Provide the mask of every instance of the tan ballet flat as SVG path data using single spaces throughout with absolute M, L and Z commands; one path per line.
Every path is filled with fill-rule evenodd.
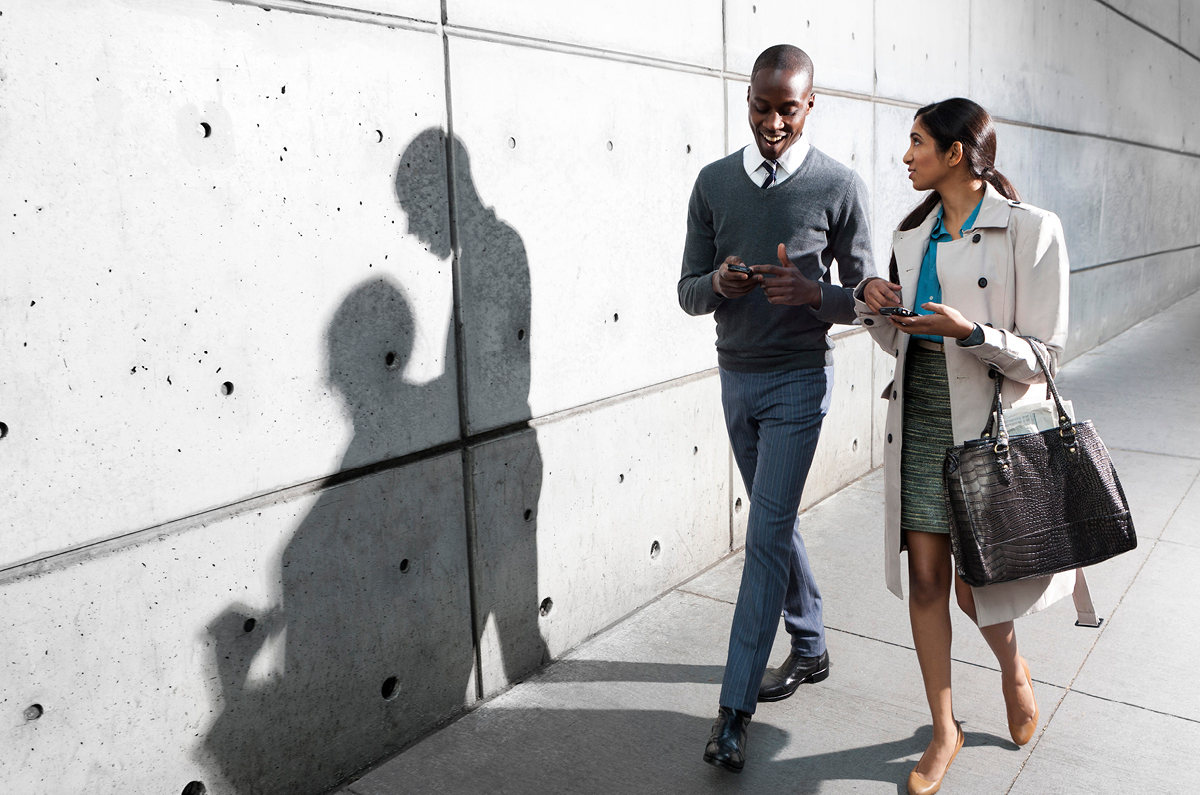
M 1020 726 L 1009 723 L 1010 734 L 1012 739 L 1016 745 L 1022 746 L 1028 743 L 1032 738 L 1036 730 L 1040 714 L 1035 698 L 1034 702 L 1035 708 L 1035 713 L 1031 720 Z M 1032 691 L 1032 680 L 1027 663 L 1022 657 L 1022 664 Z
M 926 780 L 917 773 L 915 766 L 908 779 L 907 790 L 909 795 L 932 795 L 940 790 L 944 778 L 957 754 L 964 744 L 965 737 L 960 724 L 956 722 L 958 735 L 954 751 L 943 772 L 942 776 L 935 781 Z

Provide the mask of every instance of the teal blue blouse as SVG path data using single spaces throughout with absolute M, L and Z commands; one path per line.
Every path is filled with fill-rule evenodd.
M 938 243 L 951 241 L 953 239 L 943 223 L 943 215 L 944 207 L 939 207 L 937 218 L 931 234 L 929 245 L 922 262 L 917 288 L 917 297 L 913 311 L 919 315 L 929 315 L 934 313 L 921 307 L 925 302 L 942 303 L 942 291 L 937 272 L 937 247 Z M 960 230 L 960 237 L 966 229 L 972 229 L 982 204 L 982 199 L 964 223 Z M 930 340 L 939 343 L 943 342 L 942 336 L 913 334 L 913 337 Z

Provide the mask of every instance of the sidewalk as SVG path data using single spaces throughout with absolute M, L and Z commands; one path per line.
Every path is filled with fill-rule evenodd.
M 806 512 L 803 518 L 807 548 L 823 592 L 831 661 L 831 678 L 776 704 L 761 704 L 750 728 L 747 767 L 739 777 L 706 765 L 700 757 L 713 720 L 742 559 L 739 553 L 681 586 L 523 683 L 347 786 L 344 795 L 399 795 L 403 793 L 681 793 L 888 793 L 904 793 L 906 777 L 930 738 L 930 725 L 904 604 L 884 588 L 882 569 L 882 474 L 878 470 Z M 1018 637 L 1032 670 L 1042 721 L 1034 741 L 1020 749 L 1009 740 L 997 668 L 978 631 L 955 609 L 954 671 L 956 713 L 965 726 L 966 744 L 944 782 L 945 793 L 1179 793 L 1200 791 L 1200 681 L 1200 624 L 1192 614 L 1200 596 L 1200 292 L 1067 365 L 1059 382 L 1081 417 L 1092 418 L 1111 451 L 1133 510 L 1140 545 L 1136 550 L 1088 570 L 1096 605 L 1105 622 L 1100 629 L 1076 628 L 1070 598 L 1018 623 Z M 786 656 L 786 634 L 781 629 L 771 664 Z

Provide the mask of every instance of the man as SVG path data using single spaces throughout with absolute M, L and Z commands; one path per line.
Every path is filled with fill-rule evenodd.
M 829 669 L 819 591 L 812 577 L 796 513 L 833 387 L 830 324 L 854 322 L 853 287 L 873 274 L 865 185 L 852 171 L 810 145 L 802 136 L 805 121 L 814 104 L 812 61 L 800 48 L 781 44 L 765 50 L 755 62 L 747 97 L 754 144 L 705 167 L 697 178 L 689 204 L 688 229 L 678 294 L 682 308 L 693 315 L 715 312 L 723 408 L 731 445 L 750 499 L 744 569 L 732 626 L 718 717 L 703 757 L 707 762 L 739 773 L 744 765 L 747 728 L 757 702 L 789 698 L 802 683 L 825 680 Z M 792 652 L 780 667 L 764 675 L 782 607 Z M 841 287 L 831 284 L 828 269 L 837 260 Z

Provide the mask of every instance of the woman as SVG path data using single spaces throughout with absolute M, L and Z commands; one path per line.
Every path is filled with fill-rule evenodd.
M 980 437 L 990 414 L 994 389 L 991 370 L 1002 372 L 1005 407 L 1045 382 L 1025 334 L 1043 341 L 1053 363 L 1062 352 L 1067 334 L 1068 266 L 1061 225 L 1054 214 L 1022 203 L 1014 187 L 994 167 L 996 140 L 992 118 L 972 100 L 955 98 L 921 108 L 915 116 L 905 160 L 914 189 L 932 192 L 900 225 L 894 236 L 890 280 L 874 278 L 858 288 L 857 312 L 879 345 L 897 358 L 896 377 L 884 395 L 890 402 L 885 434 L 886 576 L 888 586 L 901 599 L 900 552 L 908 549 L 910 622 L 933 723 L 933 739 L 909 777 L 908 791 L 914 795 L 935 793 L 965 737 L 952 711 L 950 590 L 953 585 L 959 606 L 977 625 L 998 661 L 1012 741 L 1022 746 L 1032 738 L 1040 719 L 1027 663 L 1019 652 L 1012 619 L 1040 610 L 1072 590 L 1077 572 L 978 588 L 969 587 L 954 574 L 942 480 L 942 463 L 946 448 Z M 1076 600 L 1082 621 L 1095 620 L 1082 578 Z M 881 308 L 902 306 L 917 313 L 914 317 L 880 314 Z

